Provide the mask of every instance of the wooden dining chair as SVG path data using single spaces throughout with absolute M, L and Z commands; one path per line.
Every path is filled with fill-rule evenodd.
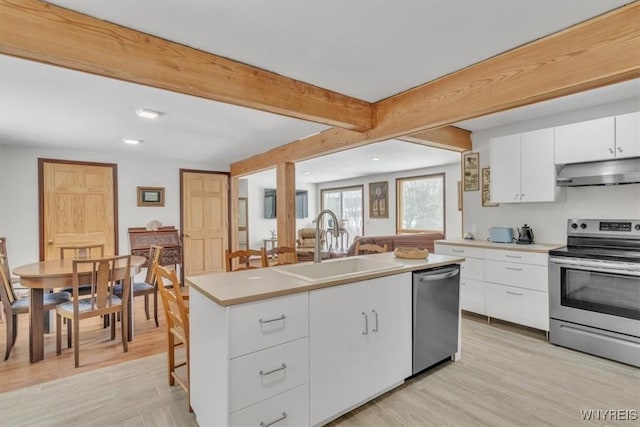
M 158 317 L 158 293 L 156 281 L 155 270 L 153 266 L 162 257 L 163 247 L 158 245 L 150 245 L 150 250 L 147 265 L 147 270 L 144 282 L 133 282 L 133 297 L 143 296 L 146 318 L 148 320 L 150 319 L 149 302 L 149 295 L 153 294 L 154 312 L 154 320 L 157 328 L 159 326 Z M 121 297 L 122 295 L 122 287 L 119 283 L 115 289 L 116 296 Z
M 92 245 L 79 245 L 63 246 L 59 247 L 60 259 L 79 259 L 104 258 L 104 244 L 94 244 Z M 77 294 L 75 293 L 72 287 L 65 287 L 60 289 L 60 291 L 71 293 L 73 295 L 77 295 L 84 296 L 89 294 L 91 290 L 89 286 L 80 286 Z
M 387 243 L 382 246 L 375 244 L 361 244 L 358 242 L 356 242 L 355 251 L 355 255 L 359 255 L 377 253 L 381 253 L 388 252 L 388 247 Z
M 190 376 L 189 361 L 190 350 L 189 339 L 189 322 L 188 307 L 186 303 L 188 299 L 182 292 L 175 270 L 170 271 L 155 262 L 153 267 L 158 283 L 158 287 L 162 302 L 167 323 L 167 331 L 168 377 L 169 385 L 173 386 L 176 382 L 186 391 L 189 404 L 189 410 L 192 411 L 190 404 L 190 393 L 189 380 Z M 179 345 L 184 345 L 186 352 L 186 356 L 183 362 L 177 362 L 176 349 Z M 180 375 L 176 369 L 184 366 L 186 369 L 186 375 Z
M 225 250 L 225 259 L 226 261 L 225 266 L 227 272 L 237 271 L 260 268 L 264 268 L 269 266 L 265 249 L 261 248 L 260 250 L 246 249 L 248 250 L 239 250 L 232 252 Z M 261 266 L 259 267 L 251 265 L 251 256 L 260 257 L 260 262 Z M 236 260 L 241 265 L 235 268 L 233 266 Z
M 71 346 L 70 338 L 73 337 L 75 367 L 79 367 L 79 321 L 89 318 L 111 315 L 111 339 L 115 340 L 116 314 L 121 314 L 121 335 L 124 352 L 128 352 L 128 328 L 129 316 L 127 303 L 131 287 L 131 255 L 123 255 L 97 259 L 73 260 L 73 266 L 72 287 L 76 296 L 81 282 L 89 278 L 90 296 L 86 298 L 74 298 L 72 302 L 60 303 L 56 309 L 56 353 L 61 355 L 61 336 L 62 318 L 67 319 L 68 348 Z M 123 282 L 121 298 L 115 295 L 115 287 L 119 281 Z
M 296 248 L 292 247 L 284 246 L 279 246 L 266 251 L 267 259 L 275 262 L 270 262 L 270 266 L 277 266 L 281 265 L 294 264 L 298 263 L 298 259 L 297 252 Z
M 29 298 L 16 298 L 9 276 L 8 264 L 6 256 L 0 253 L 0 297 L 3 310 L 6 320 L 6 348 L 4 360 L 8 359 L 11 351 L 15 344 L 18 331 L 18 314 L 29 312 L 30 301 Z M 71 301 L 71 295 L 66 292 L 44 293 L 44 311 L 54 310 L 59 303 L 67 303 Z

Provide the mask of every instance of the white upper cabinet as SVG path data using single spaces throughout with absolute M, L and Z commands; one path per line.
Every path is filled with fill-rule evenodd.
M 555 163 L 562 164 L 623 158 L 640 156 L 640 112 L 632 113 L 560 126 L 555 128 Z
M 499 203 L 539 202 L 559 201 L 564 193 L 556 185 L 556 172 L 554 162 L 554 133 L 551 128 L 490 139 L 491 161 L 491 201 Z
M 630 114 L 620 115 L 615 117 L 615 132 L 616 148 L 615 153 L 617 158 L 632 157 L 640 156 L 640 112 L 628 113 Z

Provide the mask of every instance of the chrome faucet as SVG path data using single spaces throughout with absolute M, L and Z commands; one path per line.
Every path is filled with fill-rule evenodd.
M 320 246 L 321 239 L 320 236 L 320 230 L 321 218 L 324 214 L 328 214 L 332 217 L 334 225 L 332 231 L 337 239 L 339 235 L 339 229 L 338 225 L 339 223 L 337 217 L 334 212 L 328 209 L 325 209 L 319 213 L 316 219 L 316 225 L 315 229 L 316 233 L 316 237 L 314 251 L 314 263 L 321 263 Z

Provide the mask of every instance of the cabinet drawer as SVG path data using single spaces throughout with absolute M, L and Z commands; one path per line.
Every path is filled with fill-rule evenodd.
M 305 383 L 309 381 L 309 345 L 308 338 L 303 338 L 294 341 L 236 358 L 230 361 L 230 378 L 229 383 L 230 411 L 233 412 Z
M 485 249 L 481 248 L 462 246 L 447 245 L 443 244 L 436 244 L 436 253 L 441 254 L 455 256 L 461 256 L 479 258 L 483 258 Z
M 308 335 L 308 292 L 301 293 L 267 300 L 253 302 L 231 307 L 229 311 L 230 339 L 230 358 L 232 358 L 299 338 L 303 337 Z
M 309 390 L 308 383 L 249 407 L 237 412 L 231 414 L 230 421 L 230 426 L 251 426 L 272 425 L 275 427 L 298 426 L 309 426 Z
M 495 249 L 485 250 L 485 259 L 489 260 L 504 261 L 516 263 L 521 263 L 548 266 L 548 253 L 541 253 L 521 251 L 515 251 Z
M 531 327 L 543 330 L 548 331 L 549 327 L 548 300 L 548 293 L 489 283 L 486 283 L 486 311 L 488 316 Z
M 512 263 L 488 260 L 485 263 L 485 281 L 495 283 L 540 291 L 544 292 L 548 292 L 548 269 L 546 266 Z
M 481 281 L 470 279 L 462 278 L 460 282 L 460 305 L 461 309 L 480 314 L 486 314 L 485 305 L 485 283 Z
M 482 259 L 472 258 L 465 258 L 465 261 L 461 265 L 461 277 L 479 280 L 484 280 L 484 262 Z

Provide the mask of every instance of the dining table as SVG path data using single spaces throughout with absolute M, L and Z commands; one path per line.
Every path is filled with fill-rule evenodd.
M 21 285 L 30 289 L 29 340 L 29 354 L 30 362 L 34 363 L 44 359 L 44 337 L 45 333 L 44 298 L 44 292 L 51 289 L 71 286 L 73 274 L 73 259 L 55 259 L 23 265 L 13 269 L 13 274 L 20 277 Z M 131 270 L 129 274 L 133 276 L 141 271 L 142 266 L 147 262 L 146 258 L 141 256 L 131 256 Z M 79 271 L 79 285 L 90 284 L 91 276 L 88 265 L 87 272 Z M 132 314 L 130 310 L 129 333 L 129 340 L 133 335 L 133 327 Z M 122 269 L 126 268 L 126 260 L 120 260 L 118 266 Z M 128 302 L 131 306 L 132 293 L 130 293 L 130 301 Z

